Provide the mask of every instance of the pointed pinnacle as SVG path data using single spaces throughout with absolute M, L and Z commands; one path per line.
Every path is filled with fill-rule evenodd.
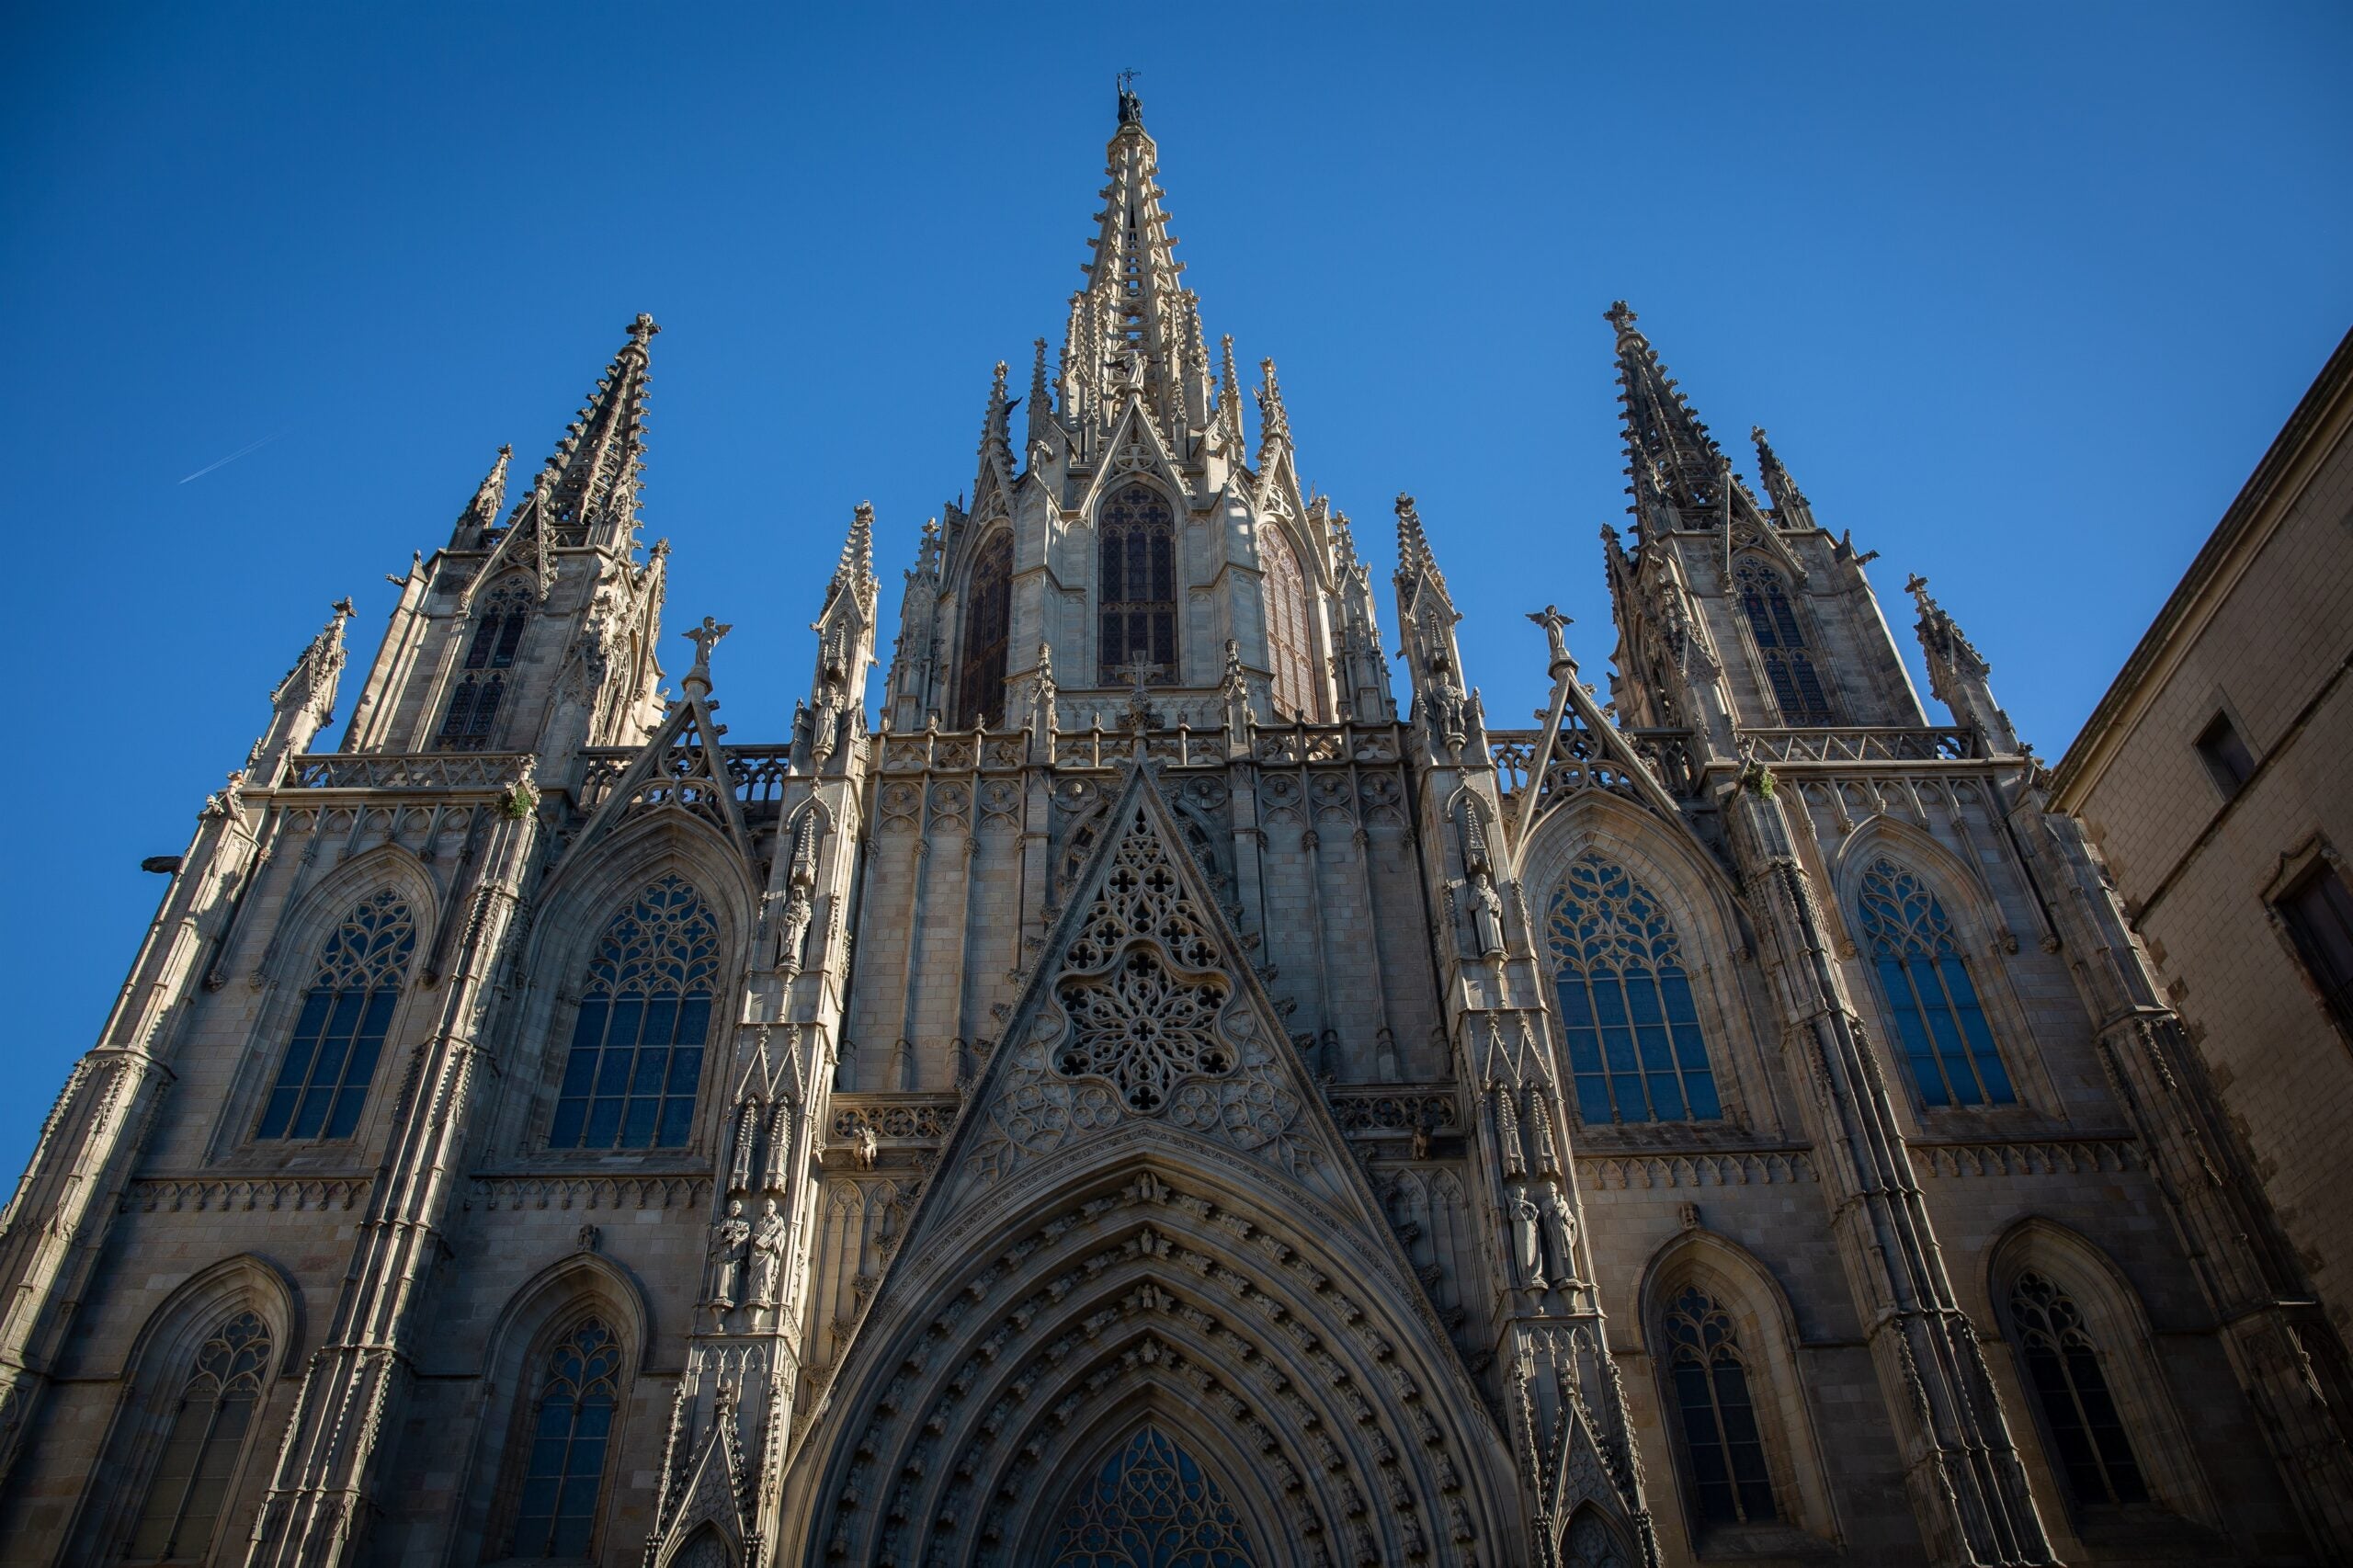
M 461 517 L 460 525 L 483 528 L 495 526 L 503 507 L 512 452 L 512 444 L 504 444 Z
M 1291 439 L 1286 412 L 1277 377 L 1275 361 L 1270 358 L 1261 359 L 1262 385 L 1256 395 L 1261 413 L 1261 450 L 1277 442 L 1290 444 Z
M 1394 503 L 1398 522 L 1398 554 L 1400 574 L 1422 573 L 1432 578 L 1442 590 L 1445 586 L 1445 580 L 1436 562 L 1412 495 L 1401 493 Z

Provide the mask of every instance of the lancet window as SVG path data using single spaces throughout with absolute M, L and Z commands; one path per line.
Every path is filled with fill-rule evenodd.
M 1064 1511 L 1049 1562 L 1051 1568 L 1254 1568 L 1258 1560 L 1242 1521 L 1216 1482 L 1188 1451 L 1155 1427 L 1147 1426 L 1124 1443 L 1097 1471 L 1083 1478 Z
M 549 1141 L 552 1148 L 634 1149 L 682 1147 L 689 1141 L 714 987 L 719 972 L 718 925 L 691 884 L 672 874 L 648 885 L 608 927 L 589 966 Z
M 515 575 L 486 597 L 474 612 L 475 630 L 462 666 L 468 671 L 503 669 L 511 665 L 519 648 L 532 599 L 532 592 L 523 578 Z
M 589 1553 L 616 1408 L 621 1360 L 620 1342 L 603 1324 L 591 1317 L 576 1325 L 551 1352 L 539 1390 L 525 1472 L 517 1506 L 513 1557 L 585 1559 Z
M 348 1138 L 358 1125 L 415 946 L 415 924 L 409 907 L 392 889 L 375 892 L 351 911 L 326 941 L 257 1126 L 257 1138 Z
M 1320 719 L 1319 682 L 1313 654 L 1308 588 L 1304 573 L 1281 525 L 1268 522 L 1259 528 L 1268 653 L 1274 706 L 1279 715 L 1313 722 Z
M 201 1346 L 181 1387 L 172 1423 L 134 1526 L 127 1560 L 140 1562 L 200 1561 L 207 1557 L 263 1389 L 272 1350 L 268 1328 L 256 1314 L 244 1311 L 224 1321 Z
M 1863 875 L 1859 901 L 1860 926 L 1894 1023 L 1894 1031 L 1924 1103 L 1931 1107 L 2008 1104 L 2016 1097 L 1949 922 L 1938 899 L 1914 874 L 1884 858 L 1875 861 Z
M 453 689 L 438 740 L 438 748 L 447 751 L 477 752 L 486 750 L 504 692 L 505 676 L 496 673 L 483 674 L 464 673 Z
M 1783 722 L 1790 725 L 1824 725 L 1836 722 L 1832 704 L 1823 684 L 1799 616 L 1781 574 L 1752 556 L 1740 561 L 1734 572 L 1735 587 Z
M 2026 1368 L 2061 1468 L 2077 1502 L 2090 1505 L 2145 1503 L 2150 1494 L 2105 1378 L 2099 1353 L 2075 1301 L 2046 1277 L 2029 1271 L 2018 1276 L 2010 1293 L 2009 1311 Z
M 1677 934 L 1655 897 L 1622 867 L 1589 852 L 1572 862 L 1550 907 L 1546 934 L 1555 966 L 1556 994 L 1581 1118 L 1587 1122 L 1712 1119 L 1722 1112 Z
M 469 641 L 459 680 L 451 691 L 438 741 L 439 750 L 484 751 L 504 694 L 504 671 L 514 663 L 526 628 L 533 597 L 531 588 L 521 575 L 509 577 L 483 599 L 473 612 L 474 631 Z
M 1563 1568 L 1628 1568 L 1628 1561 L 1617 1540 L 1594 1510 L 1589 1507 L 1579 1512 L 1564 1533 L 1562 1543 Z
M 1100 631 L 1098 653 L 1098 680 L 1107 685 L 1122 683 L 1132 660 L 1158 666 L 1163 679 L 1172 679 L 1176 672 L 1176 608 L 1174 515 L 1169 502 L 1150 486 L 1131 483 L 1104 504 L 1098 520 Z
M 962 634 L 962 653 L 958 665 L 955 710 L 960 728 L 983 723 L 994 726 L 1003 722 L 1010 613 L 1012 544 L 1010 530 L 999 529 L 981 546 L 967 582 Z
M 1668 1366 L 1694 1516 L 1703 1525 L 1770 1521 L 1777 1516 L 1764 1445 L 1749 1386 L 1748 1370 L 1730 1313 L 1698 1289 L 1686 1289 L 1669 1304 L 1664 1324 Z

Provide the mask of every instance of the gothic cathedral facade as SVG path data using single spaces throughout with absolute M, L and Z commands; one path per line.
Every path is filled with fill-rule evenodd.
M 1153 141 L 1123 93 L 1086 283 L 1017 401 L 997 366 L 971 499 L 921 529 L 879 691 L 873 516 L 861 506 L 817 608 L 813 676 L 784 742 L 737 743 L 716 718 L 725 627 L 705 619 L 671 699 L 660 654 L 666 544 L 640 545 L 637 494 L 653 321 L 642 315 L 551 460 L 510 506 L 505 452 L 434 556 L 415 562 L 331 750 L 348 601 L 300 655 L 244 767 L 206 803 L 101 1039 L 74 1070 L 0 1228 L 0 1558 L 20 1563 L 803 1565 L 1649 1568 L 1661 1563 L 2316 1563 L 2353 1559 L 2347 1368 L 2087 844 L 1992 697 L 1985 662 L 1915 579 L 1919 638 L 1946 725 L 1924 713 L 1856 546 L 1822 524 L 1758 431 L 1758 494 L 1736 476 L 1622 304 L 1612 310 L 1632 525 L 1602 532 L 1618 638 L 1606 702 L 1544 609 L 1550 698 L 1540 728 L 1492 726 L 1461 664 L 1436 525 L 1399 497 L 1393 608 L 1412 700 L 1393 693 L 1374 585 L 1344 515 L 1303 483 L 1271 360 L 1246 406 L 1230 338 L 1216 356 L 1172 253 Z

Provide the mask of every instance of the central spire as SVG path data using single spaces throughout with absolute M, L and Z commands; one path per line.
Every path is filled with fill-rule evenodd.
M 1157 147 L 1142 124 L 1141 104 L 1126 74 L 1120 81 L 1118 125 L 1108 147 L 1107 176 L 1091 259 L 1083 265 L 1087 283 L 1072 300 L 1059 387 L 1063 418 L 1076 434 L 1115 420 L 1134 391 L 1167 436 L 1207 424 L 1211 382 L 1196 297 L 1178 281 L 1184 265 L 1176 261 L 1157 178 Z

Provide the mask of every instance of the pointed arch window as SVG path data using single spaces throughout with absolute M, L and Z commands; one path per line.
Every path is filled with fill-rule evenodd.
M 1093 1473 L 1083 1478 L 1064 1511 L 1049 1562 L 1051 1568 L 1254 1568 L 1258 1560 L 1241 1519 L 1215 1481 L 1188 1451 L 1156 1427 L 1146 1426 L 1127 1441 Z
M 648 885 L 608 927 L 590 963 L 550 1136 L 552 1148 L 638 1149 L 683 1147 L 689 1140 L 719 959 L 719 927 L 696 890 L 683 879 L 672 874 Z
M 1949 919 L 1934 894 L 1911 872 L 1882 858 L 1865 870 L 1859 897 L 1860 925 L 1913 1078 L 1924 1102 L 1930 1107 L 2010 1104 L 2016 1097 Z
M 2075 1301 L 2044 1275 L 2026 1271 L 2016 1279 L 2007 1303 L 2025 1364 L 2059 1464 L 2077 1502 L 2090 1505 L 2146 1503 L 2151 1495 L 2106 1380 L 2099 1353 Z
M 517 1503 L 512 1555 L 517 1558 L 585 1558 L 589 1553 L 617 1405 L 621 1358 L 619 1339 L 600 1322 L 593 1318 L 581 1322 L 558 1344 L 549 1358 L 531 1426 L 528 1462 Z
M 1319 687 L 1312 649 L 1308 589 L 1304 572 L 1282 526 L 1271 521 L 1260 526 L 1259 534 L 1264 577 L 1267 649 L 1272 676 L 1274 706 L 1280 716 L 1313 722 L 1320 719 Z
M 1836 722 L 1830 699 L 1823 684 L 1799 616 L 1781 574 L 1754 556 L 1741 560 L 1735 569 L 1734 585 L 1783 723 L 1790 725 L 1825 725 Z
M 1131 660 L 1158 666 L 1165 681 L 1176 676 L 1176 601 L 1174 562 L 1174 515 L 1169 502 L 1149 485 L 1131 483 L 1104 504 L 1098 518 L 1100 631 L 1098 654 L 1098 681 L 1108 686 L 1121 683 Z
M 467 647 L 459 681 L 452 689 L 438 739 L 438 749 L 455 751 L 485 751 L 504 693 L 505 671 L 515 662 L 534 597 L 530 586 L 520 574 L 508 577 L 481 600 L 472 612 L 474 630 Z
M 354 908 L 325 942 L 256 1130 L 258 1139 L 346 1138 L 356 1130 L 414 949 L 416 927 L 410 908 L 395 892 L 386 888 Z
M 1686 1288 L 1668 1307 L 1664 1326 L 1680 1440 L 1690 1483 L 1692 1512 L 1702 1525 L 1773 1521 L 1778 1516 L 1762 1437 L 1749 1387 L 1748 1370 L 1729 1312 L 1699 1290 Z
M 1677 934 L 1655 897 L 1622 867 L 1589 852 L 1572 862 L 1548 912 L 1547 937 L 1555 965 L 1556 995 L 1581 1118 L 1588 1123 L 1717 1119 L 1722 1111 Z
M 955 710 L 960 727 L 1003 722 L 1010 614 L 1012 541 L 1010 528 L 1000 528 L 985 540 L 978 551 L 966 585 L 962 652 L 958 666 Z
M 263 1390 L 271 1353 L 269 1330 L 256 1314 L 244 1311 L 223 1322 L 199 1348 L 180 1391 L 172 1424 L 134 1526 L 127 1560 L 139 1562 L 196 1561 L 207 1556 Z
M 484 598 L 474 612 L 475 630 L 462 667 L 470 671 L 504 669 L 511 665 L 519 648 L 533 597 L 531 590 L 521 576 L 511 576 Z

